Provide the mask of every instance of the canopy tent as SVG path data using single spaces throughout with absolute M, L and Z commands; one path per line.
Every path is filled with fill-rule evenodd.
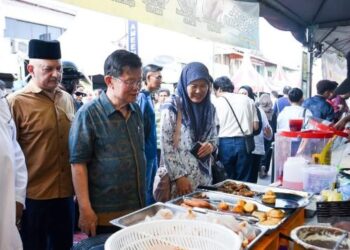
M 265 80 L 256 70 L 252 65 L 249 53 L 244 53 L 242 64 L 234 75 L 232 79 L 233 82 L 235 87 L 235 90 L 238 90 L 240 86 L 247 85 L 251 87 L 252 87 L 253 91 L 256 92 L 270 91 L 271 90 L 267 85 Z
M 309 54 L 309 68 L 308 72 L 309 94 L 311 93 L 312 69 L 313 60 L 314 56 L 319 56 L 330 47 L 337 49 L 344 55 L 350 51 L 350 0 L 286 0 L 237 0 L 248 2 L 259 2 L 260 6 L 260 16 L 265 18 L 273 27 L 286 31 L 291 31 L 295 38 L 308 48 Z
M 282 93 L 282 90 L 284 86 L 299 87 L 300 89 L 300 81 L 292 80 L 287 74 L 283 68 L 282 65 L 277 65 L 277 67 L 273 77 L 269 83 L 271 88 L 271 89 L 275 90 L 280 93 Z
M 273 26 L 281 30 L 291 31 L 295 38 L 317 55 L 323 52 L 330 45 L 344 54 L 350 51 L 350 0 L 314 0 L 310 1 L 300 0 L 256 0 L 260 5 L 260 16 L 265 18 Z

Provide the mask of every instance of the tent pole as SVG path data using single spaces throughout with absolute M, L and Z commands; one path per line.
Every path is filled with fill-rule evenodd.
M 308 62 L 309 60 L 308 65 L 308 90 L 307 97 L 311 97 L 312 95 L 312 81 L 313 67 L 313 63 L 314 59 L 313 52 L 308 52 Z
M 314 48 L 314 28 L 315 27 L 311 26 L 307 28 L 307 36 L 308 54 L 308 62 L 307 79 L 308 77 L 307 84 L 307 90 L 308 90 L 306 94 L 307 97 L 311 97 L 312 95 L 312 73 L 313 69 L 314 53 L 313 54 Z

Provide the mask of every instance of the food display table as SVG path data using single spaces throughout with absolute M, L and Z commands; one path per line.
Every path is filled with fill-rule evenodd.
M 110 222 L 122 228 L 131 226 L 143 221 L 148 221 L 153 219 L 194 219 L 202 220 L 211 219 L 216 216 L 214 221 L 220 224 L 224 220 L 226 226 L 231 223 L 231 217 L 249 224 L 251 230 L 255 231 L 253 239 L 246 235 L 243 238 L 243 242 L 248 242 L 243 245 L 245 250 L 258 250 L 262 249 L 277 250 L 282 248 L 289 249 L 289 242 L 290 232 L 295 228 L 304 224 L 304 207 L 309 203 L 309 199 L 308 193 L 272 187 L 265 186 L 249 183 L 240 182 L 232 180 L 228 180 L 213 186 L 203 187 L 192 193 L 185 196 L 179 197 L 166 203 L 157 203 L 155 204 L 114 220 Z M 272 204 L 264 203 L 262 199 L 264 193 L 273 191 L 277 195 L 276 202 Z M 257 212 L 256 215 L 248 210 L 249 207 L 244 206 L 244 213 L 236 212 L 235 208 L 242 202 L 253 206 Z M 282 213 L 282 217 L 278 217 L 278 222 L 270 224 L 271 220 L 276 219 L 269 212 L 272 210 Z M 265 214 L 265 220 L 269 221 L 269 224 L 264 224 L 260 217 L 256 217 L 257 214 Z M 193 203 L 199 204 L 197 199 L 202 199 L 199 203 L 208 203 L 209 207 L 201 207 Z M 299 200 L 289 200 L 285 197 L 287 193 L 290 196 L 297 196 Z M 238 186 L 239 190 L 231 193 L 232 184 Z M 226 204 L 226 209 L 221 208 L 222 203 Z M 285 205 L 285 209 L 281 208 L 281 204 Z M 293 249 L 301 249 L 296 246 Z

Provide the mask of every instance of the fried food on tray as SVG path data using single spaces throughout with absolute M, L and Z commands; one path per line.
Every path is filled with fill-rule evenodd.
M 226 202 L 222 201 L 218 204 L 217 208 L 220 210 L 227 211 L 229 208 L 229 206 Z
M 272 226 L 277 225 L 280 221 L 280 219 L 272 218 L 268 218 L 267 220 L 259 222 L 260 225 L 268 226 Z
M 276 195 L 273 191 L 269 190 L 262 196 L 262 202 L 269 204 L 274 204 L 276 201 Z
M 247 213 L 251 213 L 255 211 L 257 208 L 256 204 L 249 202 L 247 202 L 244 206 L 244 208 L 243 206 L 245 212 Z
M 255 194 L 256 193 L 250 190 L 250 189 L 246 184 L 233 182 L 227 182 L 222 185 L 223 186 L 218 187 L 218 190 L 223 192 L 248 197 L 253 197 Z
M 280 209 L 272 209 L 267 212 L 267 216 L 270 218 L 280 219 L 280 220 L 284 218 L 285 214 L 284 211 L 283 211 Z
M 266 213 L 267 217 L 267 219 L 259 222 L 260 225 L 269 226 L 273 226 L 278 224 L 284 218 L 285 214 L 283 210 L 279 209 L 271 209 Z M 260 218 L 259 219 L 260 221 Z
M 271 190 L 268 190 L 264 193 L 267 195 L 271 195 L 276 196 L 275 192 Z
M 236 204 L 240 206 L 244 206 L 246 203 L 246 201 L 244 200 L 238 200 L 238 202 Z
M 244 213 L 244 207 L 240 205 L 238 205 L 236 204 L 231 210 L 232 212 L 237 213 Z
M 189 206 L 194 207 L 207 208 L 211 209 L 212 208 L 209 202 L 208 202 L 204 200 L 193 198 L 191 199 L 184 199 L 184 203 Z
M 261 221 L 265 221 L 267 219 L 267 215 L 266 212 L 256 211 L 255 210 L 252 214 L 252 216 L 257 217 L 261 223 Z

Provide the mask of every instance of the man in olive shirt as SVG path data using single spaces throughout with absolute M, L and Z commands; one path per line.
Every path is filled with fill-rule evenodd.
M 17 130 L 18 141 L 24 153 L 28 171 L 28 179 L 26 208 L 23 214 L 21 234 L 24 249 L 36 250 L 47 249 L 70 249 L 73 241 L 73 192 L 72 179 L 68 153 L 68 138 L 70 126 L 74 115 L 74 106 L 72 98 L 69 94 L 59 89 L 58 85 L 61 79 L 60 44 L 56 41 L 45 41 L 33 39 L 29 43 L 29 56 L 30 60 L 27 69 L 31 76 L 30 82 L 22 89 L 16 92 L 8 98 Z
M 107 86 L 106 92 L 102 92 L 99 97 L 81 107 L 77 113 L 70 132 L 69 144 L 74 186 L 79 205 L 80 218 L 79 225 L 82 231 L 92 236 L 102 233 L 109 233 L 116 231 L 116 227 L 112 226 L 108 221 L 144 207 L 145 201 L 145 173 L 146 169 L 144 139 L 144 130 L 140 108 L 135 102 L 141 86 L 141 60 L 136 54 L 123 50 L 117 50 L 106 59 L 104 67 L 105 74 L 104 79 Z

